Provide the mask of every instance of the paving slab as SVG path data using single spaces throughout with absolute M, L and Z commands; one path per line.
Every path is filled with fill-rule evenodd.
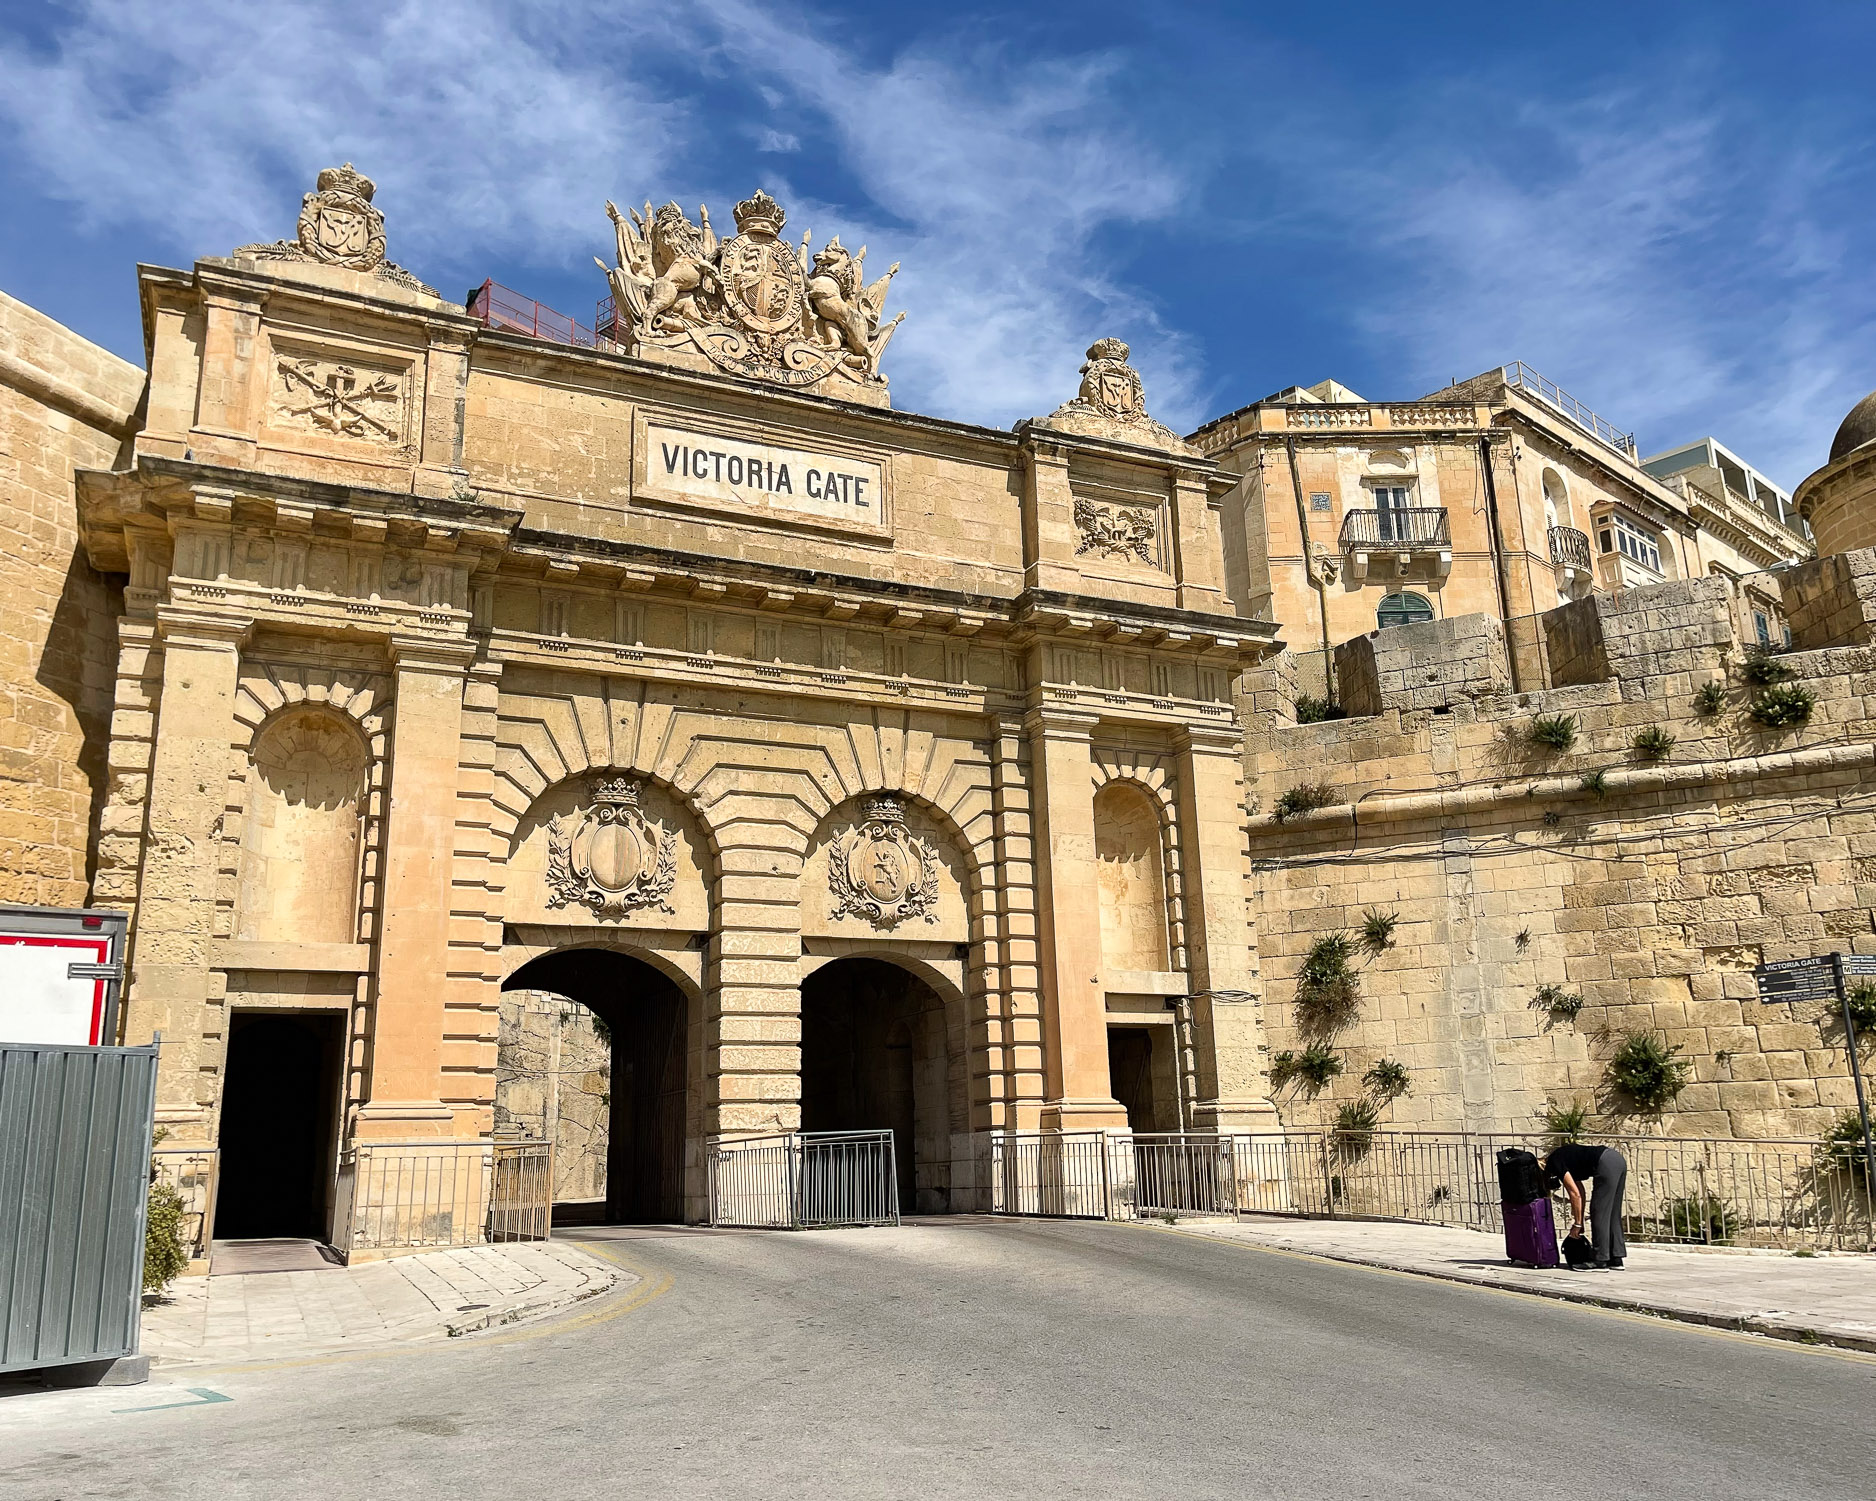
M 232 1259 L 235 1265 L 267 1264 L 270 1268 L 178 1280 L 164 1296 L 145 1301 L 141 1349 L 162 1369 L 417 1344 L 461 1337 L 543 1316 L 636 1282 L 634 1274 L 575 1244 L 557 1241 L 516 1243 L 429 1252 L 350 1266 L 317 1265 L 296 1270 L 270 1269 L 276 1263 L 296 1259 L 289 1252 Z
M 1876 1351 L 1876 1255 L 1825 1252 L 1810 1256 L 1777 1251 L 1630 1244 L 1624 1268 L 1606 1271 L 1535 1270 L 1516 1266 L 1506 1257 L 1502 1236 L 1460 1228 L 1381 1222 L 1247 1217 L 1238 1221 L 1187 1219 L 1156 1228 L 1571 1301 L 1583 1302 L 1794 1340 Z

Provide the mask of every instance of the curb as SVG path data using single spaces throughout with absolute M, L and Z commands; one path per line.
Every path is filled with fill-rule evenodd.
M 456 1339 L 498 1327 L 514 1325 L 545 1314 L 576 1306 L 580 1303 L 605 1294 L 615 1289 L 623 1279 L 622 1273 L 608 1269 L 608 1276 L 604 1282 L 575 1291 L 571 1296 L 557 1296 L 509 1308 L 492 1311 L 478 1319 L 459 1324 L 445 1324 L 445 1338 Z
M 1272 1250 L 1309 1259 L 1394 1272 L 1468 1287 L 1483 1288 L 1739 1333 L 1776 1339 L 1811 1348 L 1834 1348 L 1876 1355 L 1876 1335 L 1858 1335 L 1786 1320 L 1724 1314 L 1628 1298 L 1604 1296 L 1471 1276 L 1379 1258 L 1367 1258 L 1317 1249 L 1280 1245 L 1165 1227 L 1188 1237 L 1264 1250 Z

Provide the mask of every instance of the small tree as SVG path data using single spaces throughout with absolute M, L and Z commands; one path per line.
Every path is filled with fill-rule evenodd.
M 149 1169 L 150 1185 L 148 1193 L 142 1283 L 145 1293 L 160 1293 L 189 1266 L 190 1254 L 182 1238 L 182 1227 L 186 1206 L 181 1192 L 173 1185 L 161 1179 L 153 1153 Z M 153 1146 L 168 1134 L 160 1128 L 153 1139 Z

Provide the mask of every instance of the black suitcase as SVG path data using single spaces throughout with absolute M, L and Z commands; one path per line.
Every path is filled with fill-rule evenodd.
M 1541 1164 L 1535 1154 L 1525 1149 L 1503 1148 L 1496 1153 L 1501 1203 L 1508 1205 L 1524 1205 L 1547 1196 L 1547 1187 Z

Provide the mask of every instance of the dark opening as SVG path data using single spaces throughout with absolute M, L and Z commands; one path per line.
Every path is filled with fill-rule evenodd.
M 230 1024 L 219 1133 L 220 1162 L 214 1235 L 222 1239 L 297 1237 L 326 1238 L 343 1064 L 345 1018 L 342 1013 L 289 1013 L 236 1010 Z
M 802 1129 L 807 1132 L 880 1129 L 892 1130 L 901 1211 L 939 1214 L 950 1209 L 950 1146 L 953 1088 L 945 1011 L 941 998 L 921 981 L 889 962 L 857 958 L 833 961 L 812 973 L 802 985 Z
M 1136 1132 L 1152 1132 L 1159 1129 L 1154 1095 L 1152 1038 L 1145 1027 L 1111 1027 L 1108 1032 L 1110 1080 L 1115 1099 L 1125 1108 L 1129 1128 Z
M 687 1004 L 676 984 L 644 962 L 606 949 L 571 949 L 540 957 L 519 968 L 505 983 L 503 989 L 549 991 L 589 1007 L 611 1036 L 604 1214 L 607 1223 L 675 1223 L 684 1216 L 684 1158 L 687 1117 Z

